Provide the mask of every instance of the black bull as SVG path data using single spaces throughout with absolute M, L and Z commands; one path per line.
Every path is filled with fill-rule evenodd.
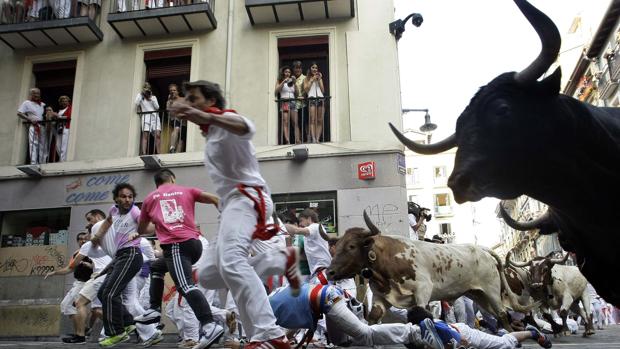
M 576 254 L 580 269 L 602 297 L 620 307 L 620 279 L 607 272 L 620 266 L 620 236 L 618 232 L 616 215 L 620 212 L 620 184 L 620 110 L 616 108 L 599 108 L 560 94 L 560 69 L 540 81 L 536 81 L 550 68 L 558 54 L 561 40 L 557 28 L 549 18 L 524 0 L 513 0 L 537 32 L 542 42 L 541 52 L 529 66 L 520 72 L 503 73 L 479 90 L 457 120 L 455 133 L 446 139 L 434 144 L 419 144 L 408 139 L 391 124 L 390 126 L 400 141 L 413 151 L 424 154 L 436 154 L 457 146 L 454 168 L 448 183 L 457 202 L 477 201 L 485 197 L 512 199 L 524 194 L 549 205 L 548 214 L 538 222 L 543 234 L 557 231 L 563 248 Z

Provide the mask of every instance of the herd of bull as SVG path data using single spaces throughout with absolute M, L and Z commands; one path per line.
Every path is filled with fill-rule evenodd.
M 513 0 L 541 38 L 542 48 L 537 58 L 523 71 L 503 73 L 479 90 L 457 120 L 455 134 L 435 144 L 420 144 L 408 139 L 390 123 L 391 129 L 400 141 L 412 151 L 423 154 L 437 154 L 457 146 L 454 168 L 448 182 L 457 202 L 477 201 L 485 197 L 513 199 L 521 195 L 527 195 L 548 205 L 548 211 L 537 219 L 527 222 L 516 222 L 501 208 L 502 216 L 511 227 L 521 230 L 538 229 L 541 234 L 557 233 L 563 249 L 575 253 L 578 267 L 560 265 L 561 260 L 540 257 L 525 263 L 512 262 L 508 255 L 506 267 L 495 253 L 485 248 L 466 245 L 439 245 L 382 235 L 365 213 L 368 229 L 352 228 L 336 243 L 336 255 L 327 273 L 331 279 L 349 278 L 364 271 L 370 278 L 370 286 L 377 299 L 371 316 L 378 320 L 390 305 L 406 308 L 415 305 L 425 306 L 430 300 L 450 300 L 465 294 L 499 319 L 509 329 L 506 307 L 525 313 L 538 305 L 549 316 L 549 309 L 558 309 L 565 324 L 568 310 L 576 311 L 587 323 L 585 335 L 592 332 L 590 304 L 585 285 L 589 281 L 603 298 L 620 307 L 620 278 L 610 276 L 609 271 L 620 266 L 620 234 L 615 233 L 620 193 L 620 109 L 596 107 L 559 93 L 561 78 L 560 68 L 545 76 L 559 53 L 561 38 L 556 26 L 546 15 L 524 0 Z

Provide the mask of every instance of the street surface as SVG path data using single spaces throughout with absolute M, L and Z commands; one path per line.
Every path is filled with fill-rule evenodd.
M 582 329 L 580 329 L 579 334 L 556 338 L 552 339 L 553 343 L 553 348 L 568 349 L 578 349 L 582 348 L 587 349 L 616 349 L 620 348 L 620 325 L 612 325 L 603 330 L 598 331 L 594 336 L 587 338 L 581 338 Z M 71 345 L 60 343 L 60 341 L 54 342 L 50 340 L 46 342 L 26 341 L 22 342 L 18 341 L 0 341 L 0 349 L 25 348 L 35 348 L 64 349 L 73 347 L 80 348 L 99 348 L 98 344 L 90 343 L 86 345 Z M 175 335 L 167 335 L 165 341 L 154 346 L 151 348 L 158 349 L 168 349 L 177 348 L 177 344 L 173 343 Z M 117 346 L 114 348 L 141 348 L 143 346 L 128 342 Z M 523 348 L 528 349 L 540 348 L 537 343 L 530 341 L 523 342 Z M 387 346 L 382 349 L 399 349 L 404 348 L 403 346 Z M 360 349 L 366 347 L 350 347 L 354 349 Z M 309 349 L 313 349 L 312 345 Z M 213 348 L 218 348 L 214 345 Z

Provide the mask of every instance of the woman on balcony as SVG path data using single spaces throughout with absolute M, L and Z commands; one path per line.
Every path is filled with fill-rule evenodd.
M 307 95 L 309 103 L 309 119 L 310 143 L 318 143 L 323 131 L 324 117 L 324 85 L 322 75 L 319 70 L 318 64 L 313 61 L 307 73 L 304 83 L 304 90 Z
M 275 93 L 278 98 L 278 104 L 282 116 L 281 120 L 283 137 L 279 142 L 281 144 L 290 144 L 290 123 L 292 120 L 292 125 L 294 129 L 295 143 L 300 143 L 300 133 L 298 123 L 298 116 L 295 101 L 295 97 L 297 93 L 296 88 L 296 80 L 292 73 L 291 69 L 287 66 L 283 66 L 280 70 L 279 76 L 275 86 Z

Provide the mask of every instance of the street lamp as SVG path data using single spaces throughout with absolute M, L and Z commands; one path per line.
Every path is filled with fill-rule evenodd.
M 431 118 L 428 109 L 402 109 L 403 114 L 411 112 L 425 112 L 425 123 L 418 129 L 422 132 L 427 135 L 428 141 L 429 145 L 430 143 L 431 137 L 431 133 L 435 130 L 437 129 L 437 125 L 431 122 Z
M 417 13 L 413 13 L 409 15 L 403 20 L 399 19 L 395 20 L 389 24 L 389 32 L 394 35 L 397 42 L 402 36 L 402 34 L 405 30 L 405 25 L 410 18 L 412 23 L 415 27 L 420 27 L 423 22 L 423 18 L 421 14 Z

